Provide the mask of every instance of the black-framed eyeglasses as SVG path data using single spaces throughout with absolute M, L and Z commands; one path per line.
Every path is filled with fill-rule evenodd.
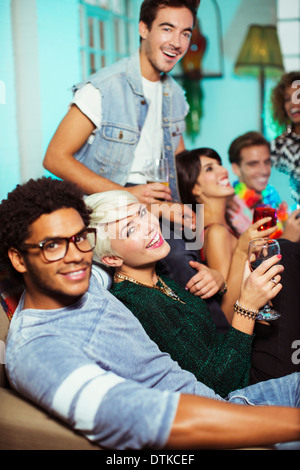
M 53 238 L 45 240 L 41 242 L 34 244 L 28 244 L 24 243 L 20 248 L 20 252 L 21 251 L 27 252 L 29 248 L 40 248 L 46 261 L 52 262 L 53 261 L 57 261 L 64 258 L 66 255 L 69 247 L 69 243 L 73 242 L 79 251 L 84 253 L 92 251 L 95 247 L 96 243 L 96 228 L 86 228 L 78 233 L 70 237 Z

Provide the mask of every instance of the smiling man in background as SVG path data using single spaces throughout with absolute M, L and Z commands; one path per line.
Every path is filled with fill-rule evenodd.
M 286 204 L 282 202 L 278 193 L 274 187 L 268 183 L 271 175 L 271 167 L 270 144 L 260 132 L 250 131 L 236 138 L 231 144 L 229 148 L 229 160 L 232 166 L 232 170 L 238 178 L 234 185 L 236 196 L 235 200 L 238 202 L 240 211 L 236 212 L 231 209 L 230 214 L 232 218 L 232 223 L 240 234 L 247 229 L 252 222 L 252 214 L 255 207 L 261 205 L 266 205 L 274 207 L 277 211 L 277 216 L 280 229 L 276 235 L 294 242 L 300 242 L 300 219 L 295 218 L 300 211 L 296 210 L 289 217 L 288 214 Z

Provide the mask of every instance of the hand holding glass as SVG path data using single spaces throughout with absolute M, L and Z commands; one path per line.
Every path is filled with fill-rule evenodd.
M 263 261 L 272 257 L 280 254 L 280 247 L 277 241 L 272 239 L 259 238 L 257 239 L 253 239 L 249 244 L 248 257 L 250 264 L 252 270 L 256 269 Z M 266 304 L 255 319 L 259 320 L 263 320 L 267 321 L 279 319 L 280 315 L 278 312 L 271 308 L 270 303 Z M 271 279 L 271 282 L 274 282 L 276 284 L 275 280 Z

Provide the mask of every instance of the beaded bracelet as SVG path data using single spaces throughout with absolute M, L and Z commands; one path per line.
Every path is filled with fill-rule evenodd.
M 259 312 L 257 311 L 259 310 L 253 310 L 245 308 L 240 305 L 238 299 L 234 305 L 234 312 L 241 315 L 246 317 L 252 320 L 255 320 Z

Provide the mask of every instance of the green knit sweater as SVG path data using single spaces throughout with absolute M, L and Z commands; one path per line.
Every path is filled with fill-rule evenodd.
M 251 348 L 253 336 L 241 332 L 230 326 L 226 334 L 217 332 L 205 301 L 182 288 L 173 281 L 161 275 L 165 283 L 186 303 L 184 304 L 169 297 L 160 291 L 126 281 L 118 283 L 113 283 L 111 291 L 140 321 L 148 335 L 159 347 L 162 352 L 167 352 L 182 368 L 190 371 L 201 381 L 223 397 L 227 396 L 231 391 L 247 386 L 249 377 Z

